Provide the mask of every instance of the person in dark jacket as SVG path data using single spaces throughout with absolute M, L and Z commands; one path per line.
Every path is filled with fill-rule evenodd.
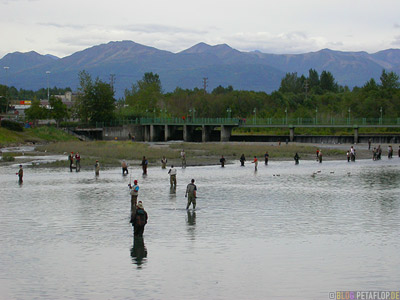
M 143 175 L 147 175 L 148 160 L 147 160 L 145 156 L 144 155 L 141 163 L 141 164 L 143 172 Z
M 242 154 L 240 158 L 241 167 L 242 165 L 243 167 L 246 160 L 244 154 Z
M 299 160 L 300 158 L 297 152 L 296 151 L 294 158 L 296 166 L 298 163 L 299 165 Z
M 144 230 L 145 226 L 147 223 L 148 217 L 147 213 L 144 209 L 142 201 L 139 201 L 137 206 L 136 208 L 136 212 L 131 217 L 131 221 L 132 225 L 134 228 L 134 236 L 137 237 L 142 237 L 143 235 Z
M 221 155 L 220 163 L 222 168 L 223 167 L 224 167 L 226 160 L 223 155 L 222 157 Z

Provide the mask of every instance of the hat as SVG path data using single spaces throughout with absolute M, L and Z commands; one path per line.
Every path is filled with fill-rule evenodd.
M 143 209 L 143 206 L 142 201 L 139 201 L 137 207 Z
M 134 184 L 137 184 L 139 182 L 136 180 L 134 180 Z

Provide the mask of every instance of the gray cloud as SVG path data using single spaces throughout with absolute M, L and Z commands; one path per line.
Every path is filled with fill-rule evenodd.
M 396 23 L 394 24 L 394 28 L 400 28 L 400 24 Z
M 88 26 L 73 24 L 65 24 L 49 22 L 45 23 L 41 22 L 42 23 L 37 23 L 38 25 L 48 27 L 53 27 L 61 29 L 65 28 L 66 29 L 84 29 Z
M 209 32 L 205 30 L 199 30 L 191 28 L 187 28 L 171 26 L 156 24 L 129 24 L 131 25 L 121 26 L 117 27 L 116 29 L 132 32 L 147 33 L 168 33 L 172 34 L 181 33 L 205 34 Z
M 400 35 L 394 37 L 394 41 L 392 41 L 391 45 L 396 46 L 400 46 Z

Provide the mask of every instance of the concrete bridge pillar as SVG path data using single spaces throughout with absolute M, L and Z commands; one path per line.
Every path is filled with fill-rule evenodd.
M 169 129 L 170 129 L 168 125 L 166 123 L 164 126 L 164 141 L 168 141 L 170 137 L 170 133 Z
M 210 141 L 210 139 L 212 128 L 211 126 L 202 125 L 202 142 L 206 142 Z
M 221 125 L 221 133 L 220 140 L 221 142 L 225 142 L 229 141 L 231 135 L 232 127 L 232 126 Z
M 354 144 L 357 144 L 359 139 L 358 136 L 358 129 L 360 128 L 356 127 L 354 129 Z
M 192 141 L 192 137 L 194 128 L 195 127 L 191 126 L 185 124 L 184 126 L 183 124 L 183 139 L 185 142 L 189 142 Z
M 294 140 L 294 132 L 295 128 L 293 127 L 291 127 L 290 130 L 290 142 L 293 142 Z
M 150 125 L 150 141 L 152 142 L 156 141 L 157 137 L 157 129 L 158 129 L 156 125 Z
M 144 141 L 146 142 L 150 141 L 150 126 L 146 125 L 144 127 Z

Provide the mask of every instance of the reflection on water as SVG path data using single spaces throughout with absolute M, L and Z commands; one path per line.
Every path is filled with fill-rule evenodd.
M 96 177 L 93 170 L 70 173 L 68 169 L 46 169 L 24 168 L 24 185 L 19 185 L 13 166 L 0 166 L 0 299 L 59 299 L 61 294 L 63 299 L 129 299 L 139 297 L 147 299 L 328 299 L 329 292 L 339 290 L 388 290 L 397 288 L 400 276 L 400 158 L 389 161 L 326 162 L 302 161 L 297 167 L 291 162 L 269 162 L 268 166 L 260 164 L 256 173 L 251 162 L 240 168 L 238 163 L 221 166 L 191 167 L 178 170 L 178 186 L 171 190 L 167 170 L 149 167 L 147 176 L 141 177 L 141 167 L 129 168 L 133 178 L 141 178 L 138 200 L 142 200 L 149 217 L 143 239 L 132 239 L 132 227 L 129 223 L 130 213 L 129 177 L 121 175 L 120 168 L 101 170 L 100 176 Z M 192 177 L 196 180 L 198 196 L 196 210 L 186 210 L 185 190 Z M 151 252 L 151 259 L 147 260 L 147 251 Z
M 131 249 L 131 255 L 133 263 L 136 264 L 138 268 L 141 268 L 144 263 L 146 262 L 147 258 L 147 250 L 145 246 L 143 237 L 134 237 L 133 240 L 133 245 Z

